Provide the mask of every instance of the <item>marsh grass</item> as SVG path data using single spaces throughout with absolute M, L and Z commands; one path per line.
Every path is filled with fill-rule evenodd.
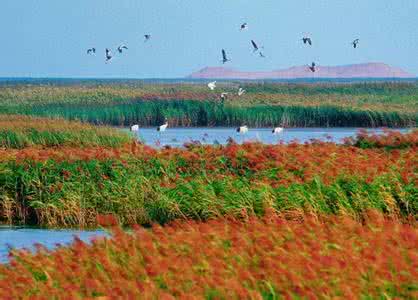
M 16 86 L 0 88 L 0 113 L 63 117 L 67 119 L 87 121 L 95 124 L 128 125 L 135 123 L 145 126 L 156 126 L 166 117 L 173 126 L 234 126 L 244 123 L 255 127 L 284 125 L 289 127 L 302 126 L 350 126 L 369 127 L 384 126 L 393 127 L 416 126 L 418 119 L 418 88 L 416 83 L 374 83 L 352 84 L 295 84 L 251 83 L 241 84 L 233 82 L 219 83 L 218 91 L 210 92 L 204 84 L 174 84 L 102 85 L 84 86 L 80 85 L 70 86 Z M 229 92 L 229 96 L 225 102 L 220 102 L 219 95 L 220 90 Z M 243 86 L 248 92 L 241 97 L 236 96 L 237 86 Z
M 118 147 L 125 143 L 129 143 L 131 139 L 128 135 L 111 128 L 102 126 L 98 127 L 78 122 L 71 122 L 60 119 L 55 119 L 41 118 L 11 115 L 0 115 L 0 147 L 9 148 L 23 148 L 33 146 L 43 146 L 47 147 L 66 146 L 88 147 L 95 146 Z

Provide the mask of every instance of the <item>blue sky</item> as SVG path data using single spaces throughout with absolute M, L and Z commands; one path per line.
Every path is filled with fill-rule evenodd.
M 0 34 L 2 45 L 0 49 L 0 77 L 112 77 L 157 78 L 182 77 L 203 67 L 220 65 L 220 50 L 225 47 L 232 61 L 227 66 L 243 70 L 270 70 L 305 64 L 315 61 L 321 65 L 337 65 L 368 62 L 383 62 L 400 67 L 414 74 L 418 74 L 418 0 L 207 0 L 76 0 L 68 1 L 46 0 L 2 0 L 0 12 Z M 123 41 L 129 48 L 125 55 L 116 57 L 110 64 L 104 64 L 104 47 L 115 49 Z M 251 53 L 251 38 L 264 46 L 267 58 L 263 60 Z M 304 47 L 299 40 L 305 31 L 311 35 L 314 45 L 310 48 Z M 86 49 L 95 46 L 99 52 L 95 56 L 86 56 Z M 355 38 L 360 38 L 359 48 L 354 50 L 349 44 Z M 239 25 L 243 22 L 248 22 L 250 28 L 244 32 L 239 32 Z M 143 43 L 144 33 L 152 33 L 152 42 Z

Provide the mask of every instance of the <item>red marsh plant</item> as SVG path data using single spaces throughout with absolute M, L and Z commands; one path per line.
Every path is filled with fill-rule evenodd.
M 154 226 L 150 230 L 135 226 L 132 231 L 125 231 L 113 226 L 111 239 L 98 238 L 89 244 L 77 240 L 70 246 L 51 251 L 39 246 L 36 253 L 25 251 L 12 251 L 9 264 L 0 265 L 0 299 L 7 299 L 170 299 L 226 299 L 353 299 L 366 298 L 413 299 L 418 297 L 418 232 L 414 221 L 408 224 L 385 218 L 380 214 L 370 210 L 361 224 L 345 216 L 301 215 L 298 220 L 289 220 L 273 213 L 268 213 L 261 219 L 246 216 L 244 211 L 240 221 L 233 219 L 219 219 L 206 222 L 177 222 L 164 227 Z M 116 224 L 112 218 L 107 217 L 100 220 L 109 225 Z

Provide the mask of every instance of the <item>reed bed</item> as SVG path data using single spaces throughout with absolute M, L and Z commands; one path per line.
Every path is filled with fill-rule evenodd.
M 261 219 L 250 217 L 243 211 L 240 221 L 232 218 L 212 220 L 206 223 L 198 222 L 174 223 L 164 227 L 154 225 L 150 231 L 137 226 L 129 233 L 113 226 L 111 239 L 96 239 L 90 245 L 77 240 L 70 246 L 50 251 L 39 245 L 36 253 L 25 251 L 13 251 L 9 265 L 0 265 L 0 299 L 171 299 L 402 299 L 417 299 L 418 258 L 417 253 L 418 232 L 415 222 L 402 223 L 370 210 L 361 224 L 347 216 L 335 216 L 299 214 L 291 219 L 271 212 Z M 100 217 L 103 223 L 108 225 L 115 224 L 111 217 Z
M 239 145 L 232 142 L 226 146 L 213 146 L 189 145 L 184 149 L 166 149 L 158 150 L 133 142 L 119 148 L 97 147 L 83 148 L 65 147 L 44 149 L 34 148 L 0 150 L 0 219 L 2 223 L 38 225 L 52 227 L 74 226 L 91 227 L 96 226 L 96 215 L 112 213 L 124 224 L 149 224 L 155 222 L 163 224 L 176 219 L 188 219 L 205 220 L 227 215 L 239 215 L 243 209 L 252 214 L 260 216 L 270 209 L 281 212 L 294 211 L 308 212 L 316 214 L 345 214 L 360 219 L 366 210 L 375 209 L 395 218 L 416 217 L 418 209 L 418 160 L 416 139 L 418 131 L 414 131 L 402 137 L 402 144 L 389 133 L 379 139 L 386 147 L 369 142 L 368 147 L 362 147 L 350 144 L 340 145 L 315 141 L 307 144 L 267 145 L 252 143 Z M 363 136 L 362 143 L 368 138 Z
M 126 125 L 137 123 L 143 126 L 156 126 L 166 117 L 173 126 L 234 126 L 245 123 L 250 126 L 274 126 L 281 125 L 290 127 L 301 126 L 346 126 L 375 127 L 380 126 L 395 127 L 416 126 L 418 119 L 418 88 L 416 83 L 375 83 L 353 84 L 262 84 L 248 83 L 224 82 L 219 84 L 218 90 L 212 92 L 203 84 L 180 84 L 96 85 L 84 86 L 80 85 L 68 86 L 12 86 L 0 87 L 0 114 L 22 114 L 42 116 L 56 116 L 68 119 L 86 121 L 97 124 Z M 244 87 L 248 92 L 239 98 L 235 93 L 238 86 Z M 230 92 L 225 102 L 220 101 L 219 91 Z
M 61 146 L 86 147 L 102 146 L 109 147 L 118 147 L 125 143 L 129 143 L 132 139 L 128 135 L 111 128 L 103 126 L 93 126 L 77 122 L 71 122 L 60 119 L 52 119 L 31 117 L 12 115 L 0 115 L 0 148 L 21 148 L 37 146 L 42 147 L 54 147 Z

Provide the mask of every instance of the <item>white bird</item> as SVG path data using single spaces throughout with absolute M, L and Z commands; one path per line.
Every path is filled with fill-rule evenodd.
M 272 132 L 273 134 L 277 134 L 281 133 L 284 129 L 283 127 L 277 127 L 273 128 Z
M 166 118 L 165 120 L 165 123 L 164 124 L 159 126 L 158 128 L 157 126 L 157 131 L 162 132 L 166 130 L 168 126 L 168 122 Z
M 214 90 L 216 87 L 216 81 L 212 81 L 214 82 L 207 83 L 209 84 L 207 86 L 210 88 L 208 89 Z
M 245 21 L 245 23 L 241 24 L 240 29 L 241 31 L 244 30 L 248 29 L 248 25 Z
M 132 125 L 130 129 L 132 131 L 139 131 L 139 125 L 137 124 L 133 125 Z
M 244 134 L 248 132 L 248 128 L 245 124 L 244 126 L 241 126 L 236 129 L 237 132 L 240 133 Z
M 121 45 L 117 48 L 117 49 L 119 53 L 122 53 L 124 48 L 125 49 L 127 50 L 129 48 L 125 45 L 123 44 Z
M 245 89 L 241 88 L 239 88 L 238 92 L 238 96 L 242 96 L 246 91 Z
M 226 96 L 229 94 L 226 92 L 222 92 L 224 93 L 221 93 L 220 97 L 223 102 L 226 98 Z

